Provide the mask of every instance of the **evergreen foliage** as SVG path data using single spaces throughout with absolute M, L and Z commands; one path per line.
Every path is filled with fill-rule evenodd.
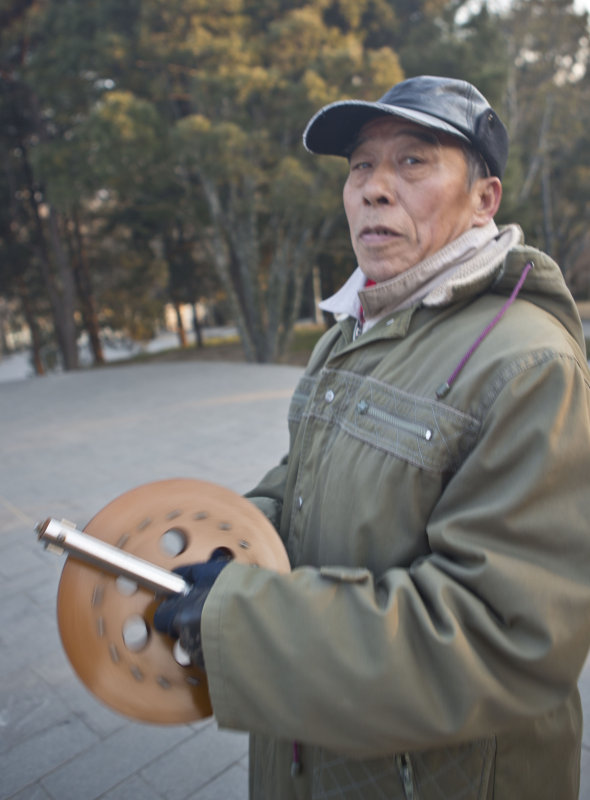
M 339 197 L 346 167 L 339 159 L 313 157 L 304 151 L 300 138 L 306 121 L 321 105 L 346 97 L 377 98 L 402 77 L 425 73 L 459 76 L 477 84 L 509 123 L 512 146 L 499 221 L 520 221 L 529 240 L 557 258 L 573 290 L 582 298 L 590 296 L 587 219 L 590 209 L 588 42 L 587 18 L 567 0 L 515 0 L 502 14 L 458 0 L 179 0 L 68 0 L 5 0 L 0 9 L 0 146 L 4 168 L 0 173 L 0 295 L 17 300 L 33 334 L 35 362 L 42 370 L 41 349 L 53 336 L 65 368 L 76 368 L 79 330 L 87 329 L 97 364 L 102 362 L 100 329 L 107 325 L 139 338 L 153 334 L 165 302 L 181 304 L 222 295 L 249 360 L 273 361 L 284 352 L 309 286 L 312 267 L 319 266 L 324 291 L 333 291 L 354 266 Z

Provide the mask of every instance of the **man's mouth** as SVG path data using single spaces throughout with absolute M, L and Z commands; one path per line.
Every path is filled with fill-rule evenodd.
M 366 241 L 377 240 L 379 241 L 383 239 L 391 238 L 400 236 L 400 234 L 395 230 L 383 225 L 375 225 L 373 226 L 365 226 L 360 232 L 360 238 Z

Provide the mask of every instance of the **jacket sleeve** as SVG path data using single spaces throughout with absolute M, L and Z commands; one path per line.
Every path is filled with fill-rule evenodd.
M 220 725 L 318 744 L 343 754 L 366 758 L 408 749 L 422 749 L 478 738 L 554 709 L 572 693 L 590 644 L 590 403 L 586 374 L 571 358 L 556 358 L 518 373 L 499 392 L 486 417 L 479 440 L 441 495 L 426 524 L 431 553 L 405 568 L 394 567 L 379 576 L 362 569 L 300 567 L 287 576 L 239 564 L 226 567 L 206 602 L 203 620 L 204 651 L 214 712 Z
M 284 490 L 288 467 L 288 456 L 285 456 L 278 465 L 268 472 L 256 487 L 244 495 L 252 503 L 266 516 L 278 531 L 279 529 L 283 504 Z

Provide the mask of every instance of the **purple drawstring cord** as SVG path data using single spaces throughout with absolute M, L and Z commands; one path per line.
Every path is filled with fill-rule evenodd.
M 300 774 L 302 770 L 301 757 L 300 750 L 300 746 L 298 742 L 294 741 L 293 744 L 293 757 L 291 767 L 291 776 L 294 778 Z
M 491 322 L 486 327 L 470 347 L 460 361 L 446 382 L 441 385 L 435 392 L 437 399 L 444 397 L 448 394 L 452 385 L 455 381 L 469 359 L 480 344 L 497 324 L 515 300 L 522 287 L 527 276 L 530 271 L 534 266 L 534 261 L 528 261 L 525 266 L 520 277 L 509 298 Z

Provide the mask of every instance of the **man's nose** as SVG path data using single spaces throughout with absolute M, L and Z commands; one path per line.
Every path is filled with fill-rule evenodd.
M 386 205 L 393 204 L 395 200 L 394 177 L 389 170 L 379 167 L 373 170 L 363 188 L 363 200 L 366 205 Z

